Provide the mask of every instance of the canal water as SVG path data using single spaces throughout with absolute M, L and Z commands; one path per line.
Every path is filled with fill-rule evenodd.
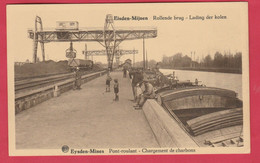
M 194 82 L 196 78 L 200 81 L 202 81 L 198 84 L 203 84 L 209 87 L 215 87 L 233 90 L 234 91 L 238 94 L 238 98 L 241 99 L 242 99 L 242 76 L 241 74 L 223 73 L 212 72 L 194 71 L 179 70 L 165 69 L 160 69 L 161 72 L 165 75 L 172 74 L 173 71 L 175 71 L 175 75 L 177 76 L 180 81 L 187 80 Z

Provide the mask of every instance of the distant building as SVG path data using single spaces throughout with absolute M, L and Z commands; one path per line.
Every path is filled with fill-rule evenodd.
M 20 66 L 25 64 L 27 62 L 15 62 L 14 65 L 16 66 Z
M 20 66 L 23 65 L 27 63 L 31 63 L 30 62 L 28 58 L 25 62 L 14 62 L 15 67 L 16 66 Z

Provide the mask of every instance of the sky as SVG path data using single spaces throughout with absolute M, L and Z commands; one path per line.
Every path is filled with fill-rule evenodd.
M 145 48 L 149 60 L 153 59 L 157 61 L 161 61 L 163 55 L 167 56 L 171 56 L 177 53 L 190 56 L 192 52 L 196 54 L 195 60 L 199 60 L 209 54 L 213 56 L 216 51 L 233 53 L 242 51 L 242 55 L 248 55 L 247 3 L 236 3 L 155 3 L 110 4 L 83 4 L 33 5 L 7 5 L 7 30 L 8 56 L 18 62 L 24 62 L 27 58 L 32 62 L 33 54 L 33 40 L 28 38 L 27 30 L 34 27 L 34 22 L 36 15 L 41 17 L 44 29 L 56 27 L 56 21 L 79 21 L 79 28 L 89 27 L 95 27 L 104 28 L 106 14 L 111 14 L 114 16 L 121 16 L 130 17 L 135 16 L 148 17 L 149 20 L 137 21 L 132 20 L 126 21 L 114 21 L 114 27 L 157 27 L 157 38 L 145 39 Z M 62 43 L 56 42 L 45 43 L 45 55 L 46 59 L 55 61 L 66 60 L 65 50 L 69 48 L 69 42 Z M 126 50 L 130 50 L 134 49 L 139 51 L 135 58 L 136 61 L 142 61 L 143 45 L 143 39 L 138 40 L 124 41 L 120 44 L 120 49 Z M 98 42 L 76 42 L 72 45 L 78 51 L 77 58 L 84 58 L 82 51 L 87 43 L 88 50 L 105 50 Z M 183 17 L 184 21 L 179 20 L 153 20 L 153 16 L 170 16 L 174 19 L 174 17 Z M 105 63 L 107 59 L 105 55 L 101 57 L 94 57 L 94 61 Z M 132 55 L 126 55 L 121 58 L 121 62 L 128 58 L 132 59 Z M 195 16 L 204 16 L 204 20 L 198 19 L 188 19 Z M 226 19 L 214 19 L 216 15 L 226 16 Z M 38 49 L 38 55 L 41 61 L 41 50 L 39 44 Z M 213 17 L 213 19 L 205 19 L 208 15 Z

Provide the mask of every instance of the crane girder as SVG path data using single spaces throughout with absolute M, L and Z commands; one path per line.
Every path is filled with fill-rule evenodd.
M 28 30 L 28 37 L 34 41 L 34 62 L 36 62 L 35 58 L 37 57 L 37 43 L 40 42 L 43 48 L 42 52 L 44 55 L 44 43 L 55 42 L 80 42 L 78 41 L 87 42 L 97 42 L 101 44 L 106 50 L 101 52 L 107 56 L 108 68 L 112 69 L 114 54 L 117 58 L 124 54 L 121 52 L 117 52 L 117 49 L 120 43 L 125 40 L 145 39 L 157 37 L 157 29 L 149 27 L 139 28 L 126 28 L 128 27 L 120 28 L 115 28 L 112 14 L 107 14 L 106 17 L 104 27 L 103 29 L 97 28 L 70 28 L 44 29 L 42 27 L 42 23 L 40 18 L 36 18 L 35 26 L 35 30 Z M 40 30 L 38 30 L 37 25 L 38 22 L 40 22 L 41 26 Z M 134 54 L 130 52 L 131 51 L 126 52 L 125 50 L 125 54 Z M 101 55 L 101 53 L 95 52 L 96 54 Z
M 107 55 L 106 50 L 94 50 L 90 51 L 86 51 L 88 52 L 86 54 L 85 51 L 83 51 L 83 54 L 85 54 L 89 56 L 105 56 Z M 115 55 L 118 56 L 126 55 L 131 54 L 137 54 L 138 52 L 138 50 L 115 50 Z
M 46 30 L 38 31 L 28 30 L 29 36 L 29 38 L 34 39 L 34 35 L 36 34 L 42 37 L 37 41 L 44 43 L 52 42 L 56 42 L 81 41 L 85 41 L 89 42 L 93 41 L 103 42 L 104 40 L 104 30 L 88 31 L 84 31 L 78 30 L 80 31 L 69 30 L 71 31 Z M 138 30 L 116 30 L 115 33 L 115 37 L 114 34 L 109 34 L 109 38 L 105 38 L 110 40 L 111 41 L 116 41 L 120 42 L 126 40 L 130 40 L 146 38 L 153 38 L 157 37 L 157 29 L 152 28 L 154 29 Z

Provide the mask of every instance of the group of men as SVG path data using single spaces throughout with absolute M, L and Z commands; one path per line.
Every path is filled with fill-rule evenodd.
M 155 98 L 155 95 L 153 85 L 152 85 L 144 74 L 141 68 L 136 71 L 130 72 L 129 75 L 132 80 L 132 89 L 134 98 L 134 102 L 136 102 L 136 105 L 133 106 L 137 109 L 141 109 L 143 105 L 146 101 L 147 99 L 151 99 Z
M 136 69 L 138 70 L 129 72 L 129 76 L 131 80 L 132 78 L 132 89 L 134 98 L 134 102 L 137 104 L 133 106 L 137 109 L 141 109 L 147 99 L 151 99 L 155 98 L 154 88 L 153 85 L 152 85 L 144 74 L 142 69 Z M 77 89 L 81 89 L 81 74 L 78 68 L 74 71 L 75 79 L 74 88 Z M 106 81 L 106 92 L 109 92 L 110 90 L 110 82 L 112 79 L 108 73 Z M 116 91 L 118 89 L 115 89 L 115 96 L 116 98 L 114 99 L 118 99 L 118 92 L 120 91 Z M 124 74 L 123 74 L 125 78 L 126 76 L 126 70 L 123 70 Z M 118 83 L 117 79 L 114 80 L 116 80 L 115 83 Z

